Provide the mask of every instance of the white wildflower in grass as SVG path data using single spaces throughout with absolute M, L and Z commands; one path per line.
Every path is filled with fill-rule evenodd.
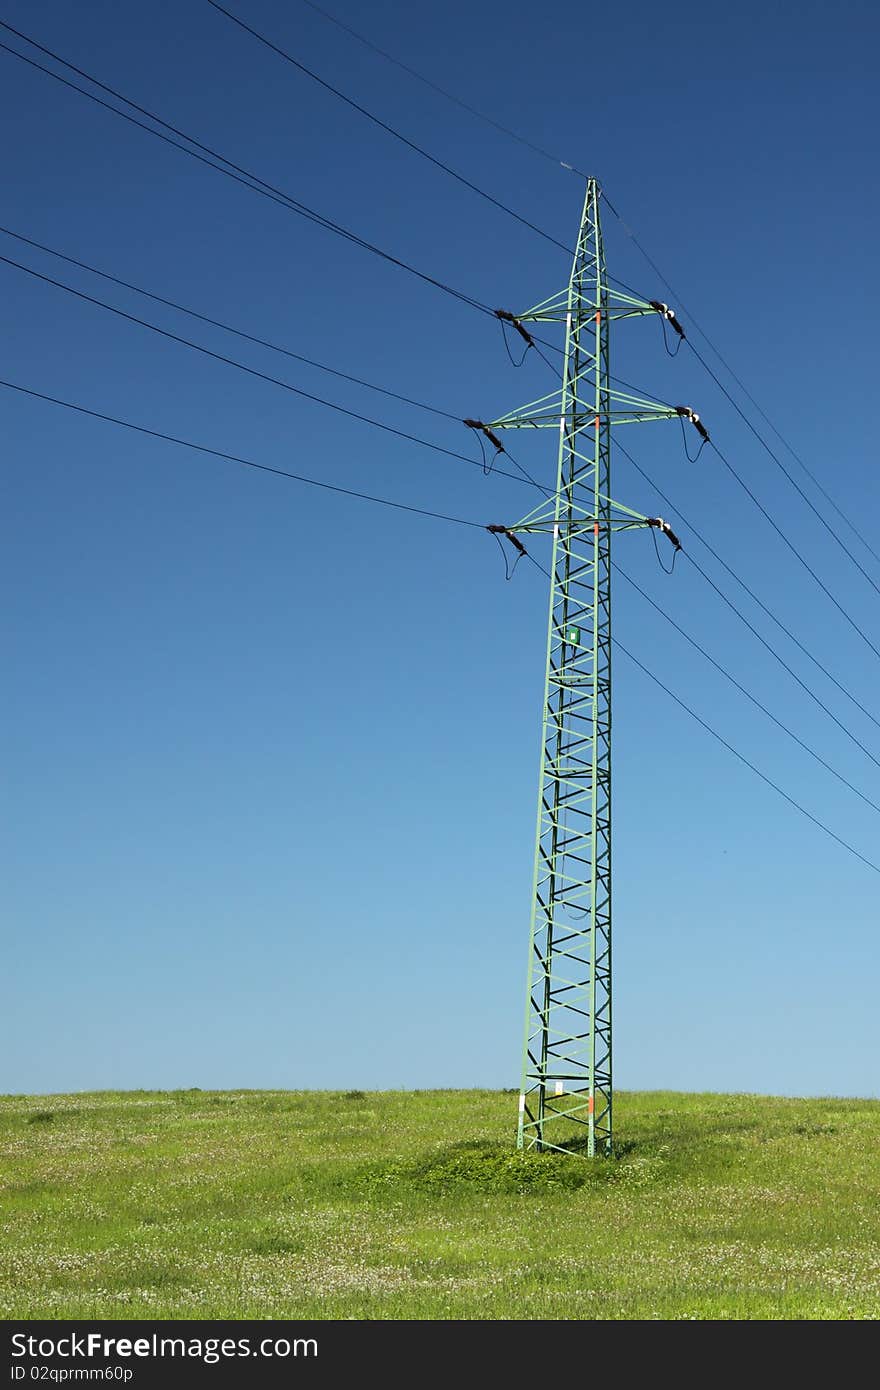
M 616 1120 L 622 1151 L 613 1162 L 513 1153 L 511 1095 L 484 1091 L 366 1093 L 182 1092 L 0 1098 L 0 1318 L 303 1318 L 876 1319 L 880 1304 L 880 1103 L 661 1093 L 618 1095 Z

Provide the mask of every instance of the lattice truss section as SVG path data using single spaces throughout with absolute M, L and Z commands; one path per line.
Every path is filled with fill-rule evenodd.
M 555 429 L 559 436 L 556 492 L 509 530 L 513 533 L 549 532 L 553 541 L 541 766 L 518 1139 L 520 1148 L 573 1149 L 592 1154 L 610 1151 L 612 1138 L 611 643 L 611 538 L 615 532 L 659 523 L 612 500 L 610 492 L 611 430 L 624 424 L 678 418 L 678 408 L 611 387 L 609 372 L 609 335 L 613 321 L 657 312 L 657 305 L 612 290 L 607 283 L 595 180 L 589 180 L 569 288 L 516 317 L 521 324 L 562 323 L 566 331 L 562 388 L 490 423 L 492 432 L 517 428 Z

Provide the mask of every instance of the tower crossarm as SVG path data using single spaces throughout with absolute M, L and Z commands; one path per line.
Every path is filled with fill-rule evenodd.
M 611 320 L 642 315 L 651 315 L 665 311 L 664 317 L 674 318 L 674 313 L 665 305 L 633 295 L 606 284 L 604 304 L 605 311 Z M 569 312 L 568 290 L 564 289 L 525 311 L 515 313 L 512 318 L 521 323 L 565 323 Z M 592 313 L 603 306 L 586 298 L 577 308 L 579 314 L 588 322 Z
M 682 408 L 609 387 L 598 409 L 591 406 L 584 408 L 582 420 L 574 416 L 571 421 L 576 433 L 587 424 L 592 424 L 597 414 L 607 419 L 610 425 L 681 418 Z M 566 415 L 562 393 L 555 391 L 486 423 L 487 427 L 495 431 L 520 428 L 544 428 L 565 429 Z M 573 389 L 588 385 L 595 373 L 595 363 L 581 367 L 577 377 L 570 382 Z

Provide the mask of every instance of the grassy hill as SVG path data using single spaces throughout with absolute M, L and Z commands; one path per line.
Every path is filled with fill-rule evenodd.
M 880 1102 L 654 1093 L 618 1095 L 616 1117 L 620 1154 L 614 1161 L 514 1154 L 511 1147 L 516 1097 L 499 1092 L 293 1093 L 187 1091 L 0 1098 L 0 1316 L 13 1317 L 624 1318 L 873 1318 L 880 1315 Z

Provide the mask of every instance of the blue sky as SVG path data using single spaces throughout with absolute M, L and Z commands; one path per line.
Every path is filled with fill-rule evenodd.
M 491 537 L 299 486 L 2 391 L 6 855 L 1 1089 L 15 1092 L 117 1087 L 518 1086 L 546 619 L 546 581 L 527 565 L 507 584 Z M 880 500 L 869 404 L 875 391 L 877 186 L 872 174 L 879 19 L 870 5 L 553 7 L 551 20 L 520 0 L 424 7 L 327 0 L 335 14 L 433 79 L 602 180 L 616 206 L 773 420 L 871 540 Z M 621 656 L 615 664 L 615 1066 L 618 1086 L 877 1095 L 878 879 L 745 770 Z M 459 415 L 496 416 L 550 388 L 535 357 L 514 371 L 491 321 L 156 141 L 2 52 L 4 226 L 220 320 Z M 567 257 L 343 107 L 200 0 L 75 6 L 7 0 L 2 18 L 126 95 L 373 242 L 490 304 L 523 309 L 567 282 Z M 510 522 L 533 505 L 530 490 L 381 433 L 178 346 L 1 264 L 4 379 L 267 464 L 481 522 Z M 574 239 L 584 191 L 579 180 L 467 115 L 364 48 L 298 0 L 252 0 L 239 13 L 380 116 L 567 244 Z M 650 424 L 625 435 L 626 446 L 713 545 L 868 707 L 875 708 L 879 666 L 708 451 L 689 465 L 677 425 Z M 622 641 L 731 742 L 867 857 L 879 859 L 877 814 L 819 768 L 718 675 L 624 583 L 616 584 L 615 629 Z M 667 359 L 656 321 L 635 321 L 614 337 L 613 369 L 660 399 L 691 402 L 761 500 L 868 634 L 877 635 L 880 598 L 828 538 L 689 352 Z M 813 705 L 685 562 L 665 577 L 645 534 L 621 536 L 615 558 L 708 650 L 852 782 L 880 801 L 877 768 Z M 465 429 L 246 344 L 0 235 L 0 253 L 308 390 L 464 453 L 474 451 Z M 680 525 L 686 547 L 878 758 L 880 735 L 769 623 Z M 608 268 L 652 297 L 669 296 L 613 218 L 605 217 Z M 640 512 L 669 511 L 620 455 L 613 493 Z M 521 444 L 522 461 L 548 481 L 555 462 L 547 436 Z M 846 531 L 842 533 L 877 582 L 880 565 Z

